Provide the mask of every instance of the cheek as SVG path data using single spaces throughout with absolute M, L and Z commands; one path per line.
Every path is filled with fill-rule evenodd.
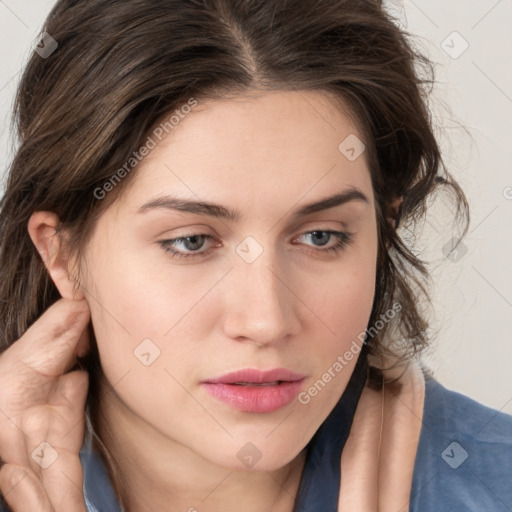
M 322 319 L 329 329 L 322 329 L 329 334 L 318 339 L 315 352 L 318 364 L 315 377 L 329 382 L 329 398 L 326 393 L 321 401 L 326 400 L 329 407 L 333 405 L 333 400 L 341 394 L 347 383 L 362 348 L 372 308 L 374 295 L 374 282 L 364 276 L 364 280 L 355 275 L 351 280 L 345 279 L 343 285 L 334 283 L 326 290 L 322 300 L 324 304 Z M 339 378 L 331 378 L 325 373 L 330 371 L 330 375 L 336 374 Z
M 157 324 L 147 312 L 158 312 L 158 301 L 153 299 L 154 295 L 143 268 L 138 267 L 126 251 L 114 250 L 106 239 L 103 243 L 96 241 L 95 248 L 88 259 L 87 297 L 91 311 L 91 317 L 103 370 L 111 382 L 115 382 L 132 367 L 136 361 L 133 351 L 142 340 L 155 338 L 158 332 Z
M 316 340 L 313 346 L 307 346 L 310 361 L 314 362 L 314 373 L 298 398 L 307 418 L 308 427 L 312 431 L 318 427 L 317 419 L 326 417 L 335 405 L 344 391 L 356 364 L 361 351 L 373 304 L 375 289 L 375 254 L 370 250 L 366 255 L 356 258 L 355 263 L 347 263 L 338 273 L 334 272 L 321 289 L 310 295 L 308 303 L 313 311 L 318 312 L 322 326 L 316 318 L 310 325 L 311 338 Z
M 118 252 L 116 259 L 109 259 L 106 253 L 97 252 L 94 261 L 90 260 L 89 281 L 87 287 L 92 320 L 103 370 L 111 382 L 115 382 L 130 370 L 139 369 L 148 352 L 151 368 L 160 367 L 172 368 L 172 361 L 187 361 L 194 349 L 194 344 L 188 342 L 189 338 L 196 341 L 202 338 L 207 328 L 206 319 L 210 317 L 213 306 L 207 293 L 223 275 L 222 269 L 201 274 L 193 273 L 195 279 L 191 279 L 192 272 L 184 267 L 166 265 L 164 258 L 159 266 L 148 265 L 146 256 L 133 255 L 134 251 Z M 179 343 L 169 343 L 170 340 L 179 340 Z
M 374 300 L 376 276 L 376 245 L 369 241 L 364 252 L 355 249 L 349 257 L 341 261 L 338 267 L 324 277 L 322 286 L 308 286 L 310 290 L 306 296 L 310 298 L 307 303 L 312 305 L 311 309 L 316 312 L 324 324 L 323 331 L 332 335 L 326 338 L 332 340 L 325 345 L 330 356 L 344 350 L 365 331 L 369 321 Z

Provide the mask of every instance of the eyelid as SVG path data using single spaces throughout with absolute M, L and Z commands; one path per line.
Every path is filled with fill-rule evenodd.
M 353 241 L 354 232 L 334 230 L 334 229 L 316 227 L 304 230 L 295 236 L 291 241 L 292 242 L 303 236 L 310 235 L 316 232 L 324 232 L 338 240 L 335 244 L 326 248 L 322 248 L 323 246 L 316 248 L 312 248 L 306 244 L 309 248 L 307 250 L 318 255 L 327 255 L 330 253 L 337 253 L 347 248 Z M 201 251 L 192 251 L 188 252 L 172 249 L 172 244 L 185 239 L 195 237 L 204 237 L 206 241 L 216 238 L 208 233 L 195 232 L 193 233 L 185 233 L 171 239 L 162 240 L 158 242 L 166 253 L 170 253 L 173 258 L 183 258 L 188 260 L 192 260 L 198 258 L 206 258 L 214 248 L 222 246 L 221 242 L 208 249 Z

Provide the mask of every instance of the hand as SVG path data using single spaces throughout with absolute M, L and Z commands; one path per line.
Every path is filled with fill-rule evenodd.
M 77 355 L 82 356 L 88 351 L 89 343 L 87 329 L 90 313 L 86 299 L 74 300 L 61 298 L 46 310 L 21 337 L 0 355 L 0 460 L 4 463 L 0 469 L 0 491 L 8 505 L 15 512 L 86 512 L 83 491 L 83 473 L 79 455 L 84 439 L 85 406 L 88 386 L 88 373 L 83 370 L 68 371 L 77 363 Z M 50 445 L 39 446 L 44 442 Z

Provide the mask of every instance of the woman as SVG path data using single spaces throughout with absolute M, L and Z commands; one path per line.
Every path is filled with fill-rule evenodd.
M 414 66 L 427 63 L 375 1 L 276 1 L 61 0 L 48 17 L 42 42 L 24 72 L 16 102 L 20 146 L 12 164 L 0 213 L 2 348 L 0 359 L 1 458 L 0 489 L 11 510 L 175 511 L 452 510 L 509 510 L 512 506 L 512 418 L 442 387 L 421 364 L 420 353 L 430 342 L 421 300 L 426 298 L 427 267 L 400 238 L 399 224 L 411 229 L 424 217 L 429 196 L 444 187 L 454 192 L 456 217 L 465 235 L 469 218 L 464 193 L 443 166 L 426 107 L 424 86 L 430 83 Z

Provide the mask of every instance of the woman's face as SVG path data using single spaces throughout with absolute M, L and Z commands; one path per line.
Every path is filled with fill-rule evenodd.
M 246 455 L 258 460 L 254 469 L 271 470 L 290 462 L 304 447 L 341 397 L 357 360 L 344 355 L 361 344 L 361 333 L 367 328 L 374 296 L 377 250 L 377 232 L 374 198 L 365 154 L 359 142 L 363 137 L 349 118 L 336 109 L 321 92 L 274 92 L 226 101 L 199 102 L 138 164 L 129 189 L 100 217 L 86 252 L 85 294 L 89 303 L 103 371 L 126 415 L 135 418 L 128 428 L 139 429 L 140 444 L 155 438 L 180 446 L 220 466 L 235 468 L 253 467 Z M 275 386 L 205 385 L 203 381 L 245 368 L 261 370 L 283 368 L 304 376 L 300 383 Z M 302 211 L 306 206 L 336 195 L 353 192 L 348 200 Z M 219 205 L 215 207 L 185 205 L 189 202 Z M 335 233 L 350 233 L 351 241 Z M 238 213 L 233 219 L 226 211 Z

